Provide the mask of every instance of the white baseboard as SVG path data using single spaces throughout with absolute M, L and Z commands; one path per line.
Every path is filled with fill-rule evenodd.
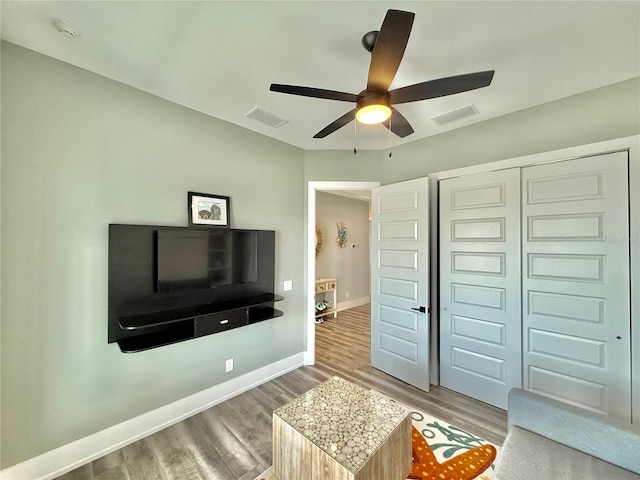
M 297 368 L 304 364 L 304 351 L 202 391 L 96 433 L 0 471 L 0 479 L 11 480 L 50 480 L 147 436 L 196 414 L 228 399 Z
M 362 297 L 339 303 L 338 303 L 337 307 L 337 311 L 340 311 L 352 308 L 372 302 L 370 296 L 366 296 Z

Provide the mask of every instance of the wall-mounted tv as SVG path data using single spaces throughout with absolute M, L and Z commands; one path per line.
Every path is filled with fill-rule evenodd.
M 109 228 L 109 289 L 108 296 L 109 318 L 109 342 L 117 342 L 123 351 L 137 351 L 258 322 L 283 315 L 272 305 L 283 298 L 274 294 L 275 255 L 275 232 L 266 230 L 211 229 L 203 228 L 111 224 Z
M 257 232 L 232 230 L 214 231 L 181 229 L 158 230 L 157 243 L 157 292 L 163 293 L 202 288 L 211 288 L 223 285 L 254 283 L 258 281 L 258 245 Z M 263 248 L 259 256 L 264 257 L 268 252 Z

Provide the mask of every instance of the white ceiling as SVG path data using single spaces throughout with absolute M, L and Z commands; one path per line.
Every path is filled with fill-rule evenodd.
M 354 145 L 353 123 L 322 139 L 313 139 L 313 134 L 354 107 L 349 103 L 286 95 L 269 91 L 270 83 L 294 84 L 357 93 L 365 88 L 370 56 L 359 43 L 366 32 L 379 29 L 388 7 L 416 12 L 412 33 L 392 89 L 442 77 L 492 69 L 496 71 L 492 85 L 481 90 L 397 106 L 416 131 L 403 140 L 389 134 L 383 126 L 357 126 L 356 146 L 360 149 L 383 149 L 627 79 L 640 75 L 640 1 L 424 1 L 418 2 L 386 1 L 200 1 L 144 2 L 116 1 L 1 1 L 1 38 L 132 86 L 171 101 L 305 149 L 351 149 Z M 439 127 L 429 118 L 474 103 L 480 114 Z M 256 106 L 290 121 L 276 129 L 243 116 Z M 78 38 L 66 38 L 53 27 L 52 20 L 65 19 L 82 33 Z

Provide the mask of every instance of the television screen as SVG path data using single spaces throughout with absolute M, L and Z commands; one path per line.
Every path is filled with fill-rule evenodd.
M 158 231 L 157 244 L 157 292 L 162 293 L 194 289 L 212 288 L 216 286 L 257 282 L 257 243 L 256 232 L 223 230 L 225 231 L 178 229 L 164 229 Z
M 275 230 L 229 230 L 205 228 L 109 224 L 108 339 L 109 343 L 118 342 L 123 351 L 133 351 L 191 338 L 196 335 L 195 318 L 238 308 L 250 308 L 249 324 L 277 316 L 269 302 L 276 301 L 274 294 L 275 256 Z
M 209 286 L 208 258 L 209 254 L 209 236 L 207 231 L 172 230 L 161 230 L 158 232 L 157 249 L 157 290 L 162 293 L 172 291 L 196 288 L 205 288 Z

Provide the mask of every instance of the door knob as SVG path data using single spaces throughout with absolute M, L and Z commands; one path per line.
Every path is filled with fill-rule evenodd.
M 427 311 L 426 307 L 422 306 L 418 307 L 412 307 L 411 309 L 415 311 L 418 311 L 422 313 L 427 313 Z

